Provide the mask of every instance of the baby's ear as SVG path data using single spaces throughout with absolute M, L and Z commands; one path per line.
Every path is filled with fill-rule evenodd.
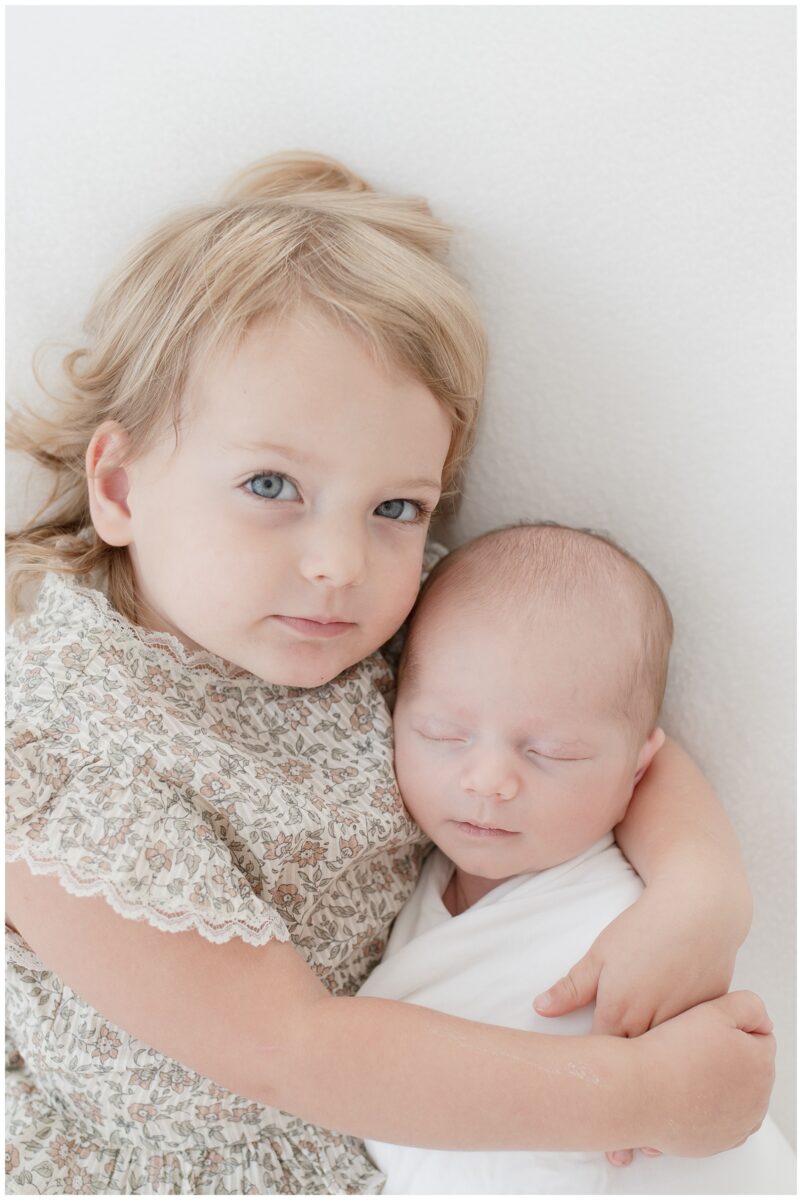
M 97 534 L 106 543 L 113 546 L 125 546 L 131 543 L 130 516 L 127 500 L 129 487 L 127 474 L 122 464 L 129 449 L 130 441 L 127 431 L 117 422 L 107 421 L 96 430 L 90 442 L 86 456 L 86 471 L 91 518 Z
M 648 768 L 657 752 L 664 744 L 666 739 L 664 731 L 659 727 L 655 727 L 649 735 L 642 747 L 637 760 L 634 784 L 638 783 Z

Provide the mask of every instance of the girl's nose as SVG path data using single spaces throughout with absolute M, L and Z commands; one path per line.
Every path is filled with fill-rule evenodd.
M 464 792 L 478 797 L 502 800 L 512 799 L 518 793 L 518 776 L 502 762 L 488 757 L 469 765 L 464 771 L 461 782 Z
M 365 580 L 367 559 L 364 533 L 335 520 L 318 520 L 310 530 L 299 560 L 299 568 L 302 575 L 311 582 L 340 588 L 361 584 Z

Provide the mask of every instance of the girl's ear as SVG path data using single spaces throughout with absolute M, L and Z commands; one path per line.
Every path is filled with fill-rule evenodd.
M 664 744 L 666 739 L 664 731 L 659 727 L 655 727 L 644 743 L 638 757 L 634 785 L 638 783 L 648 768 L 657 752 Z
M 86 471 L 91 518 L 96 532 L 103 541 L 112 546 L 127 546 L 132 541 L 131 515 L 127 502 L 129 487 L 128 477 L 123 465 L 131 441 L 126 430 L 117 422 L 107 421 L 96 430 L 90 442 L 86 456 Z

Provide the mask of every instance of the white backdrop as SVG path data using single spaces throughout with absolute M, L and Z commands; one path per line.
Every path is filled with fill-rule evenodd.
M 740 834 L 755 891 L 755 922 L 735 980 L 762 993 L 776 1022 L 780 1051 L 773 1112 L 789 1138 L 794 1133 L 793 384 L 793 7 L 111 7 L 9 8 L 8 131 L 8 362 L 10 402 L 34 394 L 30 356 L 44 337 L 75 337 L 95 286 L 135 239 L 175 206 L 213 198 L 230 174 L 255 158 L 282 148 L 318 149 L 341 158 L 380 187 L 427 195 L 437 213 L 461 228 L 453 260 L 472 283 L 488 327 L 492 356 L 487 408 L 461 515 L 446 537 L 452 542 L 518 517 L 545 518 L 604 529 L 645 562 L 669 594 L 678 630 L 664 724 L 696 757 L 718 789 Z M 8 470 L 11 523 L 32 504 L 19 462 Z

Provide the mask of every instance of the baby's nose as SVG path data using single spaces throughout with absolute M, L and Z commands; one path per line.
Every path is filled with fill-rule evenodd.
M 502 800 L 512 799 L 516 795 L 518 788 L 517 776 L 511 771 L 490 769 L 485 765 L 467 769 L 463 776 L 462 785 L 465 792 L 483 798 Z

